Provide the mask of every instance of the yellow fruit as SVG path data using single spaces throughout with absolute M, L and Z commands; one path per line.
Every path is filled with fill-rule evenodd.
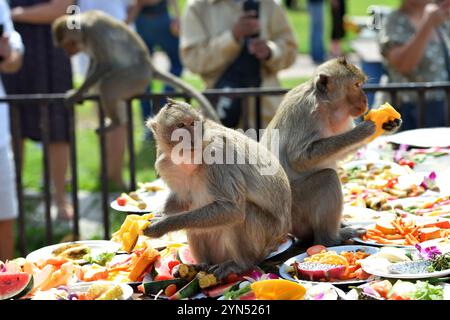
M 381 135 L 385 131 L 382 127 L 383 124 L 389 121 L 392 121 L 396 119 L 400 119 L 401 117 L 400 113 L 399 113 L 388 103 L 384 103 L 380 108 L 371 110 L 364 116 L 364 121 L 370 120 L 374 122 L 376 126 L 376 130 L 370 139 L 370 141 Z
M 306 288 L 299 284 L 292 281 L 281 279 L 272 279 L 268 280 L 258 281 L 251 284 L 251 288 L 257 300 L 301 300 L 304 296 L 306 292 Z

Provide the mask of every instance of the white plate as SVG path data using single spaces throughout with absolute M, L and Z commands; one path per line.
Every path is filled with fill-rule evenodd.
M 395 134 L 384 137 L 385 141 L 386 141 L 398 144 L 406 144 L 411 146 L 422 147 L 445 147 L 450 146 L 450 128 L 434 128 L 418 129 L 405 131 Z
M 288 267 L 295 262 L 303 262 L 306 257 L 309 255 L 305 252 L 305 253 L 295 256 L 289 259 L 280 266 L 279 271 L 280 276 L 285 279 L 302 283 L 302 282 L 309 283 L 325 283 L 323 282 L 311 281 L 300 279 L 302 280 L 297 280 L 288 273 L 286 269 Z M 340 252 L 347 251 L 352 251 L 363 250 L 367 253 L 373 254 L 378 253 L 379 249 L 375 247 L 354 245 L 347 245 L 345 246 L 327 247 L 327 251 L 335 251 L 339 254 Z M 354 279 L 356 280 L 346 280 L 330 282 L 326 282 L 326 283 L 343 285 L 347 284 L 363 283 L 371 280 L 368 279 L 366 280 L 360 280 Z
M 387 278 L 402 279 L 418 279 L 433 278 L 437 278 L 446 276 L 450 274 L 450 269 L 439 271 L 423 273 L 414 273 L 416 274 L 407 273 L 402 274 L 396 273 L 392 273 L 372 267 L 370 263 L 370 258 L 361 263 L 361 266 L 364 271 L 375 276 Z
M 358 161 L 354 161 L 346 163 L 341 164 L 341 166 L 344 170 L 348 170 L 356 167 L 363 166 L 370 164 L 372 164 L 377 167 L 380 167 L 388 165 L 391 167 L 391 172 L 394 174 L 403 175 L 411 173 L 409 169 L 394 162 L 387 161 L 381 160 L 374 161 L 368 160 L 356 160 Z
M 376 242 L 372 240 L 369 240 L 365 241 L 358 237 L 355 237 L 351 239 L 357 243 L 373 246 L 376 246 L 381 247 L 386 246 L 404 248 L 413 248 L 415 247 L 410 245 L 392 244 L 381 244 Z M 412 218 L 418 225 L 430 223 L 438 220 L 441 221 L 450 220 L 450 219 L 443 218 L 439 217 L 420 217 L 412 215 L 410 215 L 407 219 L 410 217 L 415 217 L 413 218 Z M 367 229 L 375 228 L 375 224 L 371 224 L 363 227 Z M 437 239 L 433 239 L 434 241 L 439 240 Z
M 120 212 L 133 213 L 142 213 L 157 212 L 161 211 L 170 192 L 169 190 L 166 189 L 155 192 L 148 192 L 138 193 L 143 201 L 146 203 L 147 207 L 144 209 L 140 209 L 135 206 L 127 204 L 123 206 L 118 205 L 117 198 L 113 200 L 110 204 L 111 208 L 115 210 Z
M 284 252 L 290 248 L 293 244 L 294 242 L 293 238 L 289 236 L 285 239 L 287 240 L 283 242 L 278 248 L 278 249 L 267 256 L 266 259 L 269 259 Z
M 354 206 L 345 205 L 344 208 L 342 218 L 342 223 L 347 226 L 365 226 L 370 225 L 374 223 L 380 219 L 389 218 L 394 218 L 396 217 L 395 213 L 382 211 L 376 211 L 372 209 Z
M 443 287 L 443 300 L 450 300 L 450 284 L 444 283 L 437 283 Z M 351 289 L 346 295 L 345 300 L 358 300 L 356 291 L 354 290 L 356 289 Z M 378 300 L 387 300 L 383 298 L 381 299 Z M 363 285 L 361 285 L 357 287 L 363 287 Z
M 62 243 L 49 246 L 41 248 L 35 251 L 34 251 L 27 255 L 26 259 L 32 262 L 36 262 L 40 260 L 50 259 L 55 256 L 51 252 L 63 245 L 71 243 L 77 243 L 85 245 L 91 248 L 91 254 L 95 255 L 99 254 L 103 252 L 116 252 L 121 248 L 121 244 L 112 241 L 102 240 L 87 240 L 85 241 L 79 241 Z M 82 262 L 85 260 L 76 260 L 76 262 Z
M 69 293 L 83 293 L 87 292 L 91 285 L 95 283 L 99 284 L 106 283 L 111 284 L 111 286 L 120 285 L 122 289 L 123 293 L 123 294 L 120 300 L 127 300 L 131 298 L 134 292 L 132 287 L 127 284 L 123 283 L 118 283 L 107 281 L 95 281 L 97 282 L 85 283 L 79 283 L 72 285 L 68 287 L 69 291 Z

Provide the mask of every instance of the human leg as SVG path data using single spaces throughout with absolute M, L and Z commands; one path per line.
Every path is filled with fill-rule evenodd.
M 310 44 L 311 56 L 314 62 L 318 64 L 322 63 L 325 59 L 325 52 L 323 40 L 324 21 L 323 14 L 323 2 L 308 2 L 308 8 L 310 16 Z
M 55 200 L 58 211 L 58 217 L 64 219 L 71 219 L 73 216 L 73 209 L 72 205 L 67 202 L 66 195 L 65 187 L 67 170 L 69 163 L 69 144 L 65 142 L 58 142 L 54 143 L 49 143 L 50 178 L 55 191 Z

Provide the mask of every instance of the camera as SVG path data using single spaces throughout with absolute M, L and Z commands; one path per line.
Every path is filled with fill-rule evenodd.
M 259 0 L 245 0 L 243 4 L 243 8 L 244 12 L 255 11 L 253 12 L 256 12 L 255 18 L 259 18 L 259 14 L 260 4 Z M 251 38 L 254 38 L 259 36 L 259 33 L 252 35 Z

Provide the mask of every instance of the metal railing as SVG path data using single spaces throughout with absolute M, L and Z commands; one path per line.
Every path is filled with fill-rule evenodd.
M 24 200 L 23 177 L 21 170 L 22 165 L 22 135 L 20 129 L 20 109 L 15 107 L 19 104 L 28 103 L 38 104 L 41 111 L 41 122 L 43 153 L 43 172 L 45 212 L 46 240 L 48 244 L 53 244 L 53 229 L 51 216 L 50 167 L 48 148 L 49 144 L 49 131 L 48 102 L 61 102 L 64 98 L 64 94 L 35 94 L 33 95 L 10 95 L 0 99 L 0 102 L 7 102 L 10 106 L 11 127 L 14 157 L 16 171 L 16 183 L 19 213 L 18 222 L 19 241 L 18 246 L 22 256 L 27 253 L 25 212 L 24 207 Z M 450 82 L 440 82 L 438 83 L 417 83 L 378 85 L 365 85 L 365 92 L 374 92 L 383 91 L 391 94 L 392 105 L 397 105 L 398 93 L 406 91 L 415 91 L 418 95 L 418 101 L 417 106 L 419 118 L 418 128 L 425 125 L 426 92 L 434 90 L 442 90 L 446 92 L 447 103 L 445 124 L 450 127 Z M 255 124 L 257 131 L 261 128 L 261 108 L 260 99 L 269 96 L 282 96 L 288 91 L 287 89 L 255 88 L 246 88 L 244 89 L 216 90 L 207 90 L 203 93 L 212 101 L 221 96 L 242 99 L 243 105 L 242 115 L 243 119 L 243 126 L 245 130 L 249 128 L 249 118 L 248 107 L 252 99 L 256 101 Z M 104 114 L 97 96 L 91 96 L 83 99 L 97 101 L 100 148 L 100 170 L 102 215 L 104 231 L 102 236 L 106 239 L 110 239 L 109 194 L 108 187 L 106 145 L 104 131 Z M 127 140 L 129 160 L 129 191 L 136 190 L 136 166 L 134 133 L 133 128 L 134 122 L 132 108 L 132 101 L 136 99 L 150 100 L 154 106 L 159 107 L 166 97 L 181 98 L 190 103 L 190 98 L 182 93 L 166 93 L 162 94 L 148 94 L 137 96 L 126 103 L 128 119 Z M 80 230 L 79 226 L 78 169 L 76 143 L 75 110 L 76 106 L 70 106 L 69 111 L 69 137 L 70 153 L 71 195 L 74 212 L 72 230 L 74 238 L 79 240 Z

